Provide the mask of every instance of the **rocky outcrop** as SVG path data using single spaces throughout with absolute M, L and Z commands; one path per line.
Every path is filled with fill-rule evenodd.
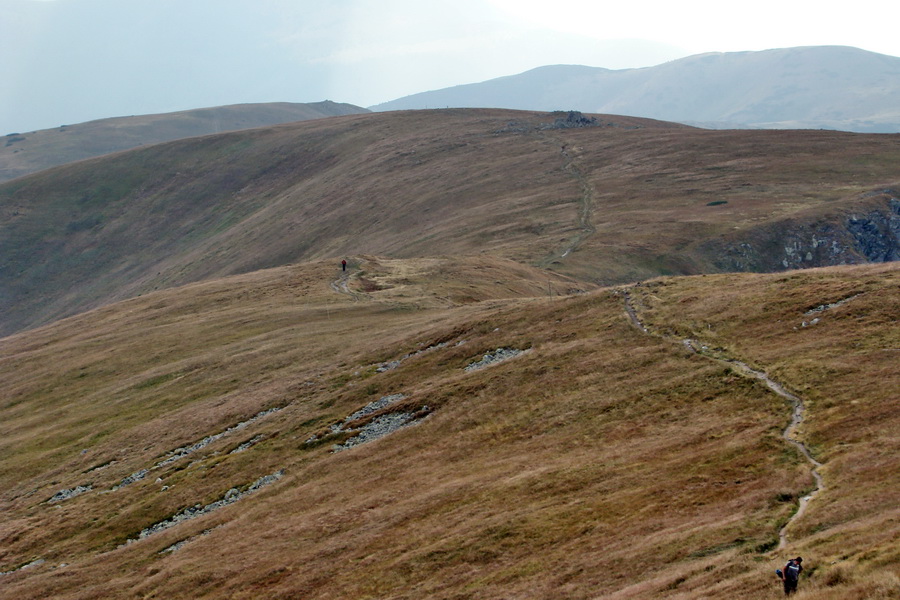
M 32 561 L 15 569 L 0 572 L 0 576 L 10 575 L 17 572 L 37 567 L 43 565 L 46 561 L 43 559 L 36 559 Z
M 335 445 L 333 450 L 337 452 L 379 439 L 388 435 L 419 420 L 414 413 L 404 412 L 396 412 L 394 413 L 388 413 L 375 418 L 357 430 L 357 434 L 344 442 L 343 444 Z M 425 406 L 422 410 L 427 411 L 429 407 Z
M 900 201 L 895 197 L 890 197 L 888 203 L 889 210 L 883 211 L 876 210 L 862 215 L 851 215 L 846 222 L 846 227 L 853 237 L 858 251 L 868 258 L 872 262 L 888 262 L 900 259 Z
M 247 428 L 261 419 L 280 411 L 284 407 L 274 407 L 267 410 L 262 411 L 247 420 L 230 427 L 220 432 L 206 437 L 188 446 L 180 447 L 173 450 L 162 460 L 149 469 L 142 469 L 133 473 L 125 478 L 111 490 L 115 491 L 143 479 L 150 471 L 159 469 L 190 455 L 220 439 Z M 257 437 L 239 446 L 236 451 L 245 450 L 262 439 Z
M 259 420 L 265 417 L 281 410 L 282 409 L 277 407 L 262 411 L 245 421 L 241 422 L 218 433 L 208 436 L 197 442 L 188 446 L 178 448 L 170 452 L 168 457 L 156 464 L 153 468 L 160 468 L 187 456 L 203 448 L 216 441 L 237 431 L 244 429 Z
M 477 370 L 512 358 L 524 352 L 524 351 L 512 348 L 498 348 L 494 351 L 483 355 L 481 359 L 471 363 L 463 369 L 467 372 Z
M 579 111 L 571 111 L 565 112 L 560 111 L 552 113 L 556 117 L 553 123 L 542 126 L 542 129 L 564 129 L 590 127 L 600 126 L 603 124 L 595 117 L 587 117 Z
M 372 402 L 348 416 L 340 423 L 333 425 L 331 428 L 332 433 L 339 433 L 345 429 L 345 426 L 352 422 L 375 413 L 407 397 L 403 393 L 398 393 L 381 397 L 380 399 Z
M 825 266 L 895 261 L 900 258 L 900 192 L 889 189 L 866 195 L 876 200 L 865 208 L 853 212 L 822 217 L 805 222 L 792 219 L 766 225 L 720 241 L 703 244 L 703 253 L 712 255 L 714 266 L 724 271 L 742 271 L 765 272 Z
M 261 477 L 249 485 L 242 491 L 237 488 L 231 488 L 221 499 L 204 506 L 199 504 L 188 508 L 163 521 L 154 524 L 142 530 L 136 538 L 129 539 L 127 543 L 131 543 L 172 527 L 182 522 L 199 517 L 236 502 L 242 498 L 253 493 L 266 486 L 280 479 L 284 473 L 283 469 L 272 474 Z
M 340 444 L 333 444 L 332 451 L 337 452 L 382 438 L 402 428 L 412 425 L 425 418 L 431 411 L 427 405 L 421 407 L 414 412 L 405 412 L 397 411 L 378 413 L 407 398 L 404 394 L 400 393 L 382 397 L 351 414 L 341 421 L 330 426 L 327 431 L 312 436 L 306 440 L 307 446 L 349 432 L 356 434 Z
M 93 486 L 89 484 L 85 486 L 78 486 L 74 488 L 61 490 L 48 500 L 48 503 L 55 503 L 73 498 L 87 492 L 92 491 Z
M 443 348 L 447 346 L 449 342 L 440 342 L 442 343 L 435 344 L 424 349 L 409 353 L 404 355 L 398 359 L 381 363 L 376 366 L 376 372 L 381 373 L 399 368 L 404 361 L 410 358 L 416 357 L 428 352 Z M 465 340 L 462 340 L 456 343 L 457 346 L 465 344 Z

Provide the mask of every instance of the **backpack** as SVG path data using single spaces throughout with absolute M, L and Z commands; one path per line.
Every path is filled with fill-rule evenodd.
M 801 568 L 800 566 L 791 562 L 786 565 L 784 571 L 785 580 L 793 582 L 798 581 Z

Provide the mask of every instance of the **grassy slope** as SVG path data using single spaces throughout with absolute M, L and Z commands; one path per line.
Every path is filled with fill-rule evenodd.
M 603 116 L 604 128 L 540 130 L 554 115 L 494 110 L 446 110 L 349 116 L 175 142 L 60 167 L 0 186 L 0 289 L 1 331 L 8 333 L 157 289 L 310 259 L 368 253 L 401 257 L 489 254 L 546 267 L 596 283 L 632 281 L 660 274 L 717 271 L 718 241 L 723 243 L 780 219 L 828 219 L 876 200 L 861 196 L 895 182 L 900 136 L 843 134 L 838 132 L 704 131 L 639 119 Z
M 596 232 L 567 260 L 564 271 L 621 281 L 623 269 L 632 282 L 659 274 L 696 274 L 718 270 L 719 254 L 727 243 L 747 242 L 758 248 L 768 226 L 788 221 L 811 223 L 822 219 L 840 229 L 838 216 L 873 203 L 857 197 L 893 185 L 900 148 L 900 136 L 875 136 L 819 131 L 674 131 L 656 132 L 636 131 L 616 145 L 614 158 L 589 144 L 587 131 L 572 140 L 572 161 L 585 176 L 593 197 L 591 221 Z M 774 271 L 784 249 L 776 243 L 770 262 Z M 600 265 L 600 272 L 591 273 L 592 265 Z
M 0 138 L 0 181 L 4 181 L 70 162 L 161 142 L 228 131 L 247 129 L 283 123 L 365 112 L 361 107 L 327 102 L 304 104 L 288 103 L 244 104 L 168 113 L 104 119 L 73 125 L 63 125 L 56 129 L 10 134 Z
M 740 283 L 720 276 L 667 280 L 640 287 L 645 315 L 653 326 L 677 336 L 701 340 L 720 353 L 762 366 L 775 378 L 789 383 L 808 405 L 809 415 L 804 420 L 802 433 L 818 460 L 825 464 L 826 490 L 815 500 L 816 509 L 799 523 L 792 534 L 803 538 L 802 553 L 816 555 L 821 562 L 844 562 L 856 569 L 875 570 L 889 564 L 896 571 L 900 556 L 896 544 L 899 534 L 896 482 L 900 481 L 900 400 L 897 373 L 900 333 L 896 325 L 900 307 L 898 268 L 891 265 L 838 275 L 828 270 L 760 276 Z M 846 303 L 822 310 L 816 308 L 842 301 Z M 747 306 L 756 308 L 746 315 Z
M 0 377 L 5 383 L 0 422 L 0 571 L 43 558 L 44 564 L 3 577 L 0 598 L 258 598 L 539 598 L 770 597 L 778 593 L 772 570 L 783 557 L 768 551 L 810 481 L 805 463 L 780 438 L 790 407 L 763 387 L 669 340 L 643 334 L 629 324 L 614 289 L 547 299 L 578 283 L 483 256 L 475 260 L 352 260 L 351 297 L 329 288 L 339 276 L 332 263 L 314 262 L 162 291 L 0 340 Z M 887 597 L 897 587 L 896 518 L 889 482 L 896 469 L 896 374 L 886 368 L 897 345 L 896 266 L 874 266 L 767 275 L 730 275 L 663 280 L 637 289 L 641 312 L 656 329 L 692 334 L 775 374 L 811 403 L 805 434 L 826 466 L 827 490 L 793 528 L 788 554 L 804 553 L 814 576 L 802 584 L 830 598 Z M 428 404 L 430 418 L 379 441 L 337 454 L 305 440 L 372 400 L 399 391 L 411 410 Z M 120 549 L 116 546 L 142 528 L 282 467 L 285 478 L 236 504 Z M 128 474 L 156 463 L 166 452 L 213 434 L 272 406 L 283 410 L 119 491 L 103 494 Z M 462 367 L 501 345 L 531 350 L 510 361 L 467 374 Z M 861 291 L 864 295 L 823 315 L 815 327 L 793 329 L 804 310 Z M 43 503 L 59 489 L 92 483 L 93 491 L 56 505 Z M 395 370 L 378 374 L 374 365 L 441 342 L 448 345 L 409 357 Z M 265 439 L 241 455 L 225 452 L 260 433 Z M 209 530 L 172 554 L 160 550 Z

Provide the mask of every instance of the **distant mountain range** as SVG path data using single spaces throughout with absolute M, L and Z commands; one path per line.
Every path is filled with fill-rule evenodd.
M 313 103 L 272 103 L 242 104 L 190 110 L 170 113 L 110 118 L 26 133 L 12 133 L 0 138 L 0 181 L 4 181 L 57 165 L 147 145 L 195 136 L 260 127 L 319 118 L 368 112 L 365 108 L 347 104 L 324 101 Z
M 879 133 L 900 133 L 900 58 L 839 46 L 818 46 L 748 52 L 700 54 L 649 68 L 614 70 L 584 66 L 562 65 L 541 67 L 517 75 L 416 94 L 371 107 L 374 111 L 455 107 L 482 107 L 548 111 L 568 110 L 644 117 L 714 128 L 823 129 Z
M 819 46 L 748 52 L 700 54 L 649 68 L 616 70 L 576 65 L 543 66 L 517 75 L 415 94 L 368 108 L 336 102 L 241 104 L 161 114 L 110 118 L 30 132 L 16 132 L 0 137 L 0 182 L 58 165 L 146 145 L 197 136 L 349 114 L 412 109 L 477 107 L 544 111 L 575 110 L 593 114 L 611 114 L 655 119 L 714 129 L 824 129 L 869 133 L 900 133 L 900 58 L 839 46 Z

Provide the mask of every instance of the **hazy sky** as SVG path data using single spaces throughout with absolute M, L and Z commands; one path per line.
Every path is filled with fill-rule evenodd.
M 883 0 L 827 1 L 777 0 L 731 3 L 720 0 L 645 0 L 641 2 L 490 0 L 33 0 L 0 0 L 0 134 L 29 131 L 113 116 L 154 113 L 247 102 L 313 102 L 327 99 L 368 106 L 414 93 L 515 74 L 541 65 L 576 64 L 617 69 L 647 66 L 702 52 L 759 50 L 806 45 L 846 45 L 900 57 L 900 39 L 895 30 L 900 18 L 900 3 Z

